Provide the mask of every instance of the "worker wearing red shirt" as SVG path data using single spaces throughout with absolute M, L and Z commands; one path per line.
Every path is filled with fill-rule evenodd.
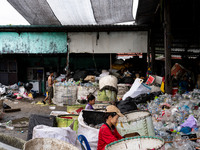
M 118 132 L 115 127 L 116 124 L 120 115 L 121 118 L 123 116 L 120 111 L 116 106 L 112 105 L 111 105 L 106 108 L 107 110 L 105 114 L 106 123 L 102 125 L 99 131 L 98 144 L 97 150 L 104 150 L 106 145 L 107 145 L 115 141 L 119 140 L 123 138 Z

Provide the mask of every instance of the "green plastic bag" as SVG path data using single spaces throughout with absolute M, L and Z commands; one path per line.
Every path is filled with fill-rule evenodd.
M 101 91 L 99 91 L 97 97 L 97 101 L 116 101 L 117 97 L 117 95 L 115 91 L 105 90 Z
M 57 125 L 57 127 L 69 127 L 74 121 L 73 130 L 76 131 L 78 130 L 78 116 L 61 116 L 64 117 L 68 117 L 66 118 L 56 117 Z M 72 118 L 73 119 L 68 119 L 68 118 Z

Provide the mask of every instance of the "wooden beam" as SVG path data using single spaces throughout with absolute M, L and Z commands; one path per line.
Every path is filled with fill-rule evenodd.
M 170 0 L 165 0 L 164 3 L 164 40 L 165 56 L 165 92 L 169 94 L 173 93 L 172 92 L 172 87 L 171 70 L 171 30 L 170 9 Z
M 148 41 L 147 54 L 147 64 L 149 69 L 150 65 L 150 50 L 151 52 L 150 47 L 151 38 L 150 34 L 151 34 L 149 30 L 148 33 Z
M 4 109 L 5 114 L 6 113 L 13 112 L 21 111 L 21 108 L 16 108 L 14 109 Z
M 155 70 L 157 70 L 155 69 L 155 54 L 156 54 L 156 51 L 155 51 L 155 42 L 151 34 L 151 42 L 150 43 L 151 44 L 151 66 L 152 66 L 152 74 L 156 74 L 156 71 Z M 151 33 L 152 34 L 152 33 Z
M 112 68 L 112 54 L 110 52 L 110 71 Z

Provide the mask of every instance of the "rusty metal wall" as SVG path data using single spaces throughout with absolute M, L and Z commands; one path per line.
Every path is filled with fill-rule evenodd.
M 66 53 L 67 51 L 67 33 L 63 32 L 24 32 L 20 33 L 14 32 L 0 32 L 0 54 L 42 54 L 61 53 Z

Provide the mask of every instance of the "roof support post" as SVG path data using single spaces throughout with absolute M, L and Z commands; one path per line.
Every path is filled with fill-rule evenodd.
M 152 74 L 156 74 L 156 72 L 155 69 L 156 71 L 155 64 L 155 43 L 154 39 L 152 35 L 152 32 L 151 34 L 151 42 L 150 40 L 151 48 L 151 62 L 152 70 Z
M 150 66 L 150 50 L 151 52 L 150 47 L 150 31 L 148 31 L 148 40 L 147 53 L 147 61 L 148 69 Z
M 112 54 L 110 52 L 110 71 L 112 68 Z
M 165 92 L 169 94 L 173 93 L 172 92 L 172 87 L 171 70 L 171 30 L 170 9 L 170 0 L 164 0 L 164 40 L 165 56 Z
M 156 74 L 155 69 L 156 71 L 155 66 L 155 47 L 152 43 L 151 50 L 151 62 L 152 70 L 152 74 Z
M 67 44 L 67 48 L 66 61 L 66 69 L 65 67 L 66 75 L 66 81 L 70 80 L 69 79 L 70 72 L 69 65 L 69 56 L 70 52 L 69 45 L 71 40 L 69 39 L 66 40 Z

